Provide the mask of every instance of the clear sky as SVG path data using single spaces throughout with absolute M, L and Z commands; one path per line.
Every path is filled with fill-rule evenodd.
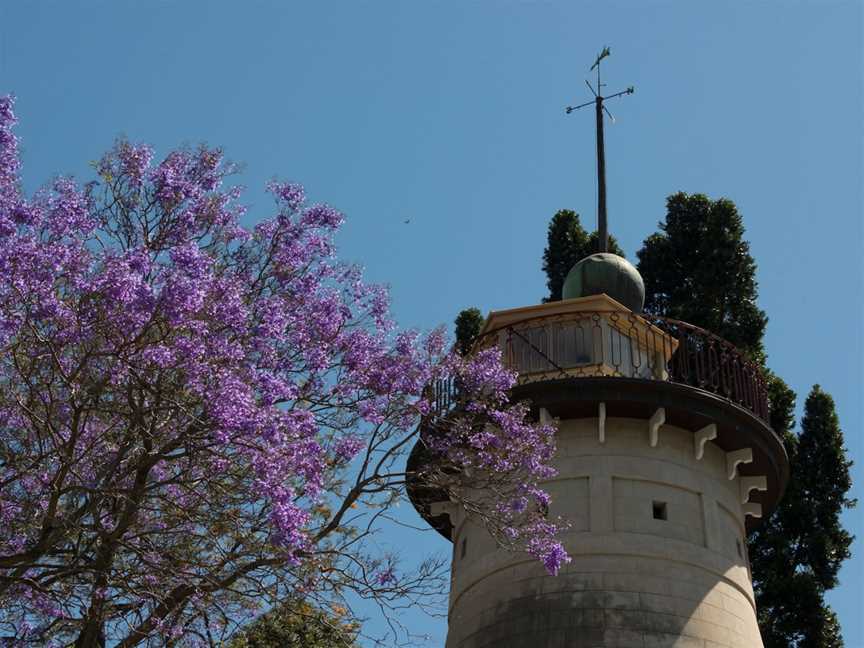
M 771 317 L 766 334 L 770 365 L 799 393 L 799 410 L 812 384 L 818 383 L 835 397 L 852 459 L 856 494 L 864 494 L 864 439 L 862 435 L 862 278 L 862 85 L 864 74 L 860 1 L 713 2 L 634 0 L 628 2 L 363 0 L 329 1 L 1 0 L 0 8 L 0 92 L 17 94 L 26 186 L 31 190 L 58 172 L 89 178 L 88 162 L 98 158 L 119 134 L 150 143 L 163 153 L 175 145 L 202 141 L 222 145 L 231 159 L 246 163 L 241 182 L 249 187 L 250 222 L 271 214 L 261 186 L 272 176 L 304 182 L 311 199 L 331 202 L 349 217 L 340 239 L 342 256 L 365 265 L 368 279 L 391 284 L 394 312 L 401 325 L 425 328 L 451 321 L 461 308 L 475 304 L 484 311 L 537 303 L 546 293 L 540 263 L 549 218 L 558 208 L 575 208 L 589 225 L 595 220 L 594 133 L 590 111 L 565 116 L 563 106 L 587 100 L 586 70 L 604 44 L 613 50 L 605 69 L 610 91 L 635 84 L 636 94 L 609 104 L 618 122 L 606 128 L 610 227 L 630 259 L 664 214 L 664 197 L 678 190 L 731 198 L 742 212 L 758 269 L 760 305 Z M 838 610 L 848 648 L 864 647 L 864 543 L 857 541 L 830 601 Z M 414 534 L 381 539 L 405 547 L 407 560 L 448 546 L 434 534 Z M 429 646 L 442 646 L 447 623 L 410 613 L 403 620 L 431 636 Z M 861 509 L 844 517 L 851 532 L 864 537 Z

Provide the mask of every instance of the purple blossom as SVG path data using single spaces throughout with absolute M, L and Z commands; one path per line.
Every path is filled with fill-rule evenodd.
M 397 580 L 393 566 L 388 566 L 375 574 L 374 579 L 375 583 L 380 586 L 385 586 L 397 583 Z
M 18 139 L 12 130 L 17 122 L 14 112 L 14 98 L 8 97 L 0 97 L 0 234 L 5 234 L 7 227 L 11 228 L 9 233 L 14 230 L 12 214 L 14 210 L 21 208 L 19 190 L 20 185 L 18 174 L 20 166 L 18 155 Z
M 135 187 L 139 186 L 144 182 L 153 157 L 153 150 L 145 144 L 134 144 L 122 139 L 116 142 L 113 150 L 102 158 L 97 166 L 97 170 L 102 177 L 112 181 L 116 179 L 125 178 Z
M 191 241 L 184 244 L 172 248 L 170 252 L 170 258 L 175 268 L 182 270 L 185 275 L 193 279 L 202 279 L 206 277 L 212 265 L 212 260 L 196 245 Z
M 543 563 L 549 573 L 556 576 L 563 564 L 571 562 L 571 558 L 560 543 L 552 543 L 542 555 Z
M 267 186 L 267 190 L 275 196 L 279 201 L 283 202 L 288 209 L 293 212 L 299 210 L 306 201 L 305 189 L 302 185 L 295 183 L 280 183 L 272 180 Z
M 153 151 L 148 145 L 134 145 L 127 142 L 120 142 L 117 153 L 121 164 L 122 171 L 128 175 L 132 182 L 136 184 L 141 184 L 151 163 L 153 156 Z
M 362 449 L 366 447 L 366 439 L 358 435 L 349 435 L 338 439 L 334 446 L 334 455 L 343 461 L 349 461 L 359 453 Z
M 336 229 L 343 223 L 344 219 L 343 215 L 337 210 L 327 205 L 321 204 L 317 204 L 305 210 L 304 210 L 300 218 L 300 224 L 309 227 L 319 227 L 329 229 Z

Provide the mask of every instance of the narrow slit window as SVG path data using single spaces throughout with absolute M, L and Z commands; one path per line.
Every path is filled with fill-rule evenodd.
M 743 554 L 741 541 L 740 541 L 737 537 L 735 541 L 736 543 L 736 548 L 738 556 L 743 559 Z
M 464 559 L 466 555 L 467 549 L 467 538 L 463 538 L 461 544 L 460 559 Z
M 653 518 L 659 520 L 668 520 L 667 502 L 653 501 L 652 504 Z

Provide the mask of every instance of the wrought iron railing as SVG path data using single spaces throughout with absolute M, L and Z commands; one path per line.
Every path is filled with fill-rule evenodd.
M 519 384 L 541 381 L 587 377 L 618 377 L 674 383 L 701 389 L 721 397 L 749 411 L 767 423 L 769 414 L 767 385 L 760 367 L 730 343 L 704 329 L 670 318 L 619 311 L 580 311 L 529 318 L 486 332 L 475 342 L 473 353 L 497 345 L 501 350 L 504 364 L 519 373 Z M 459 397 L 458 385 L 443 380 L 431 385 L 433 414 L 441 414 L 451 409 Z

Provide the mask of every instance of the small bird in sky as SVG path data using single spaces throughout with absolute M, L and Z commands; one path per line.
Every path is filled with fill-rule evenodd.
M 404 224 L 410 224 L 411 220 L 410 218 L 404 220 Z

